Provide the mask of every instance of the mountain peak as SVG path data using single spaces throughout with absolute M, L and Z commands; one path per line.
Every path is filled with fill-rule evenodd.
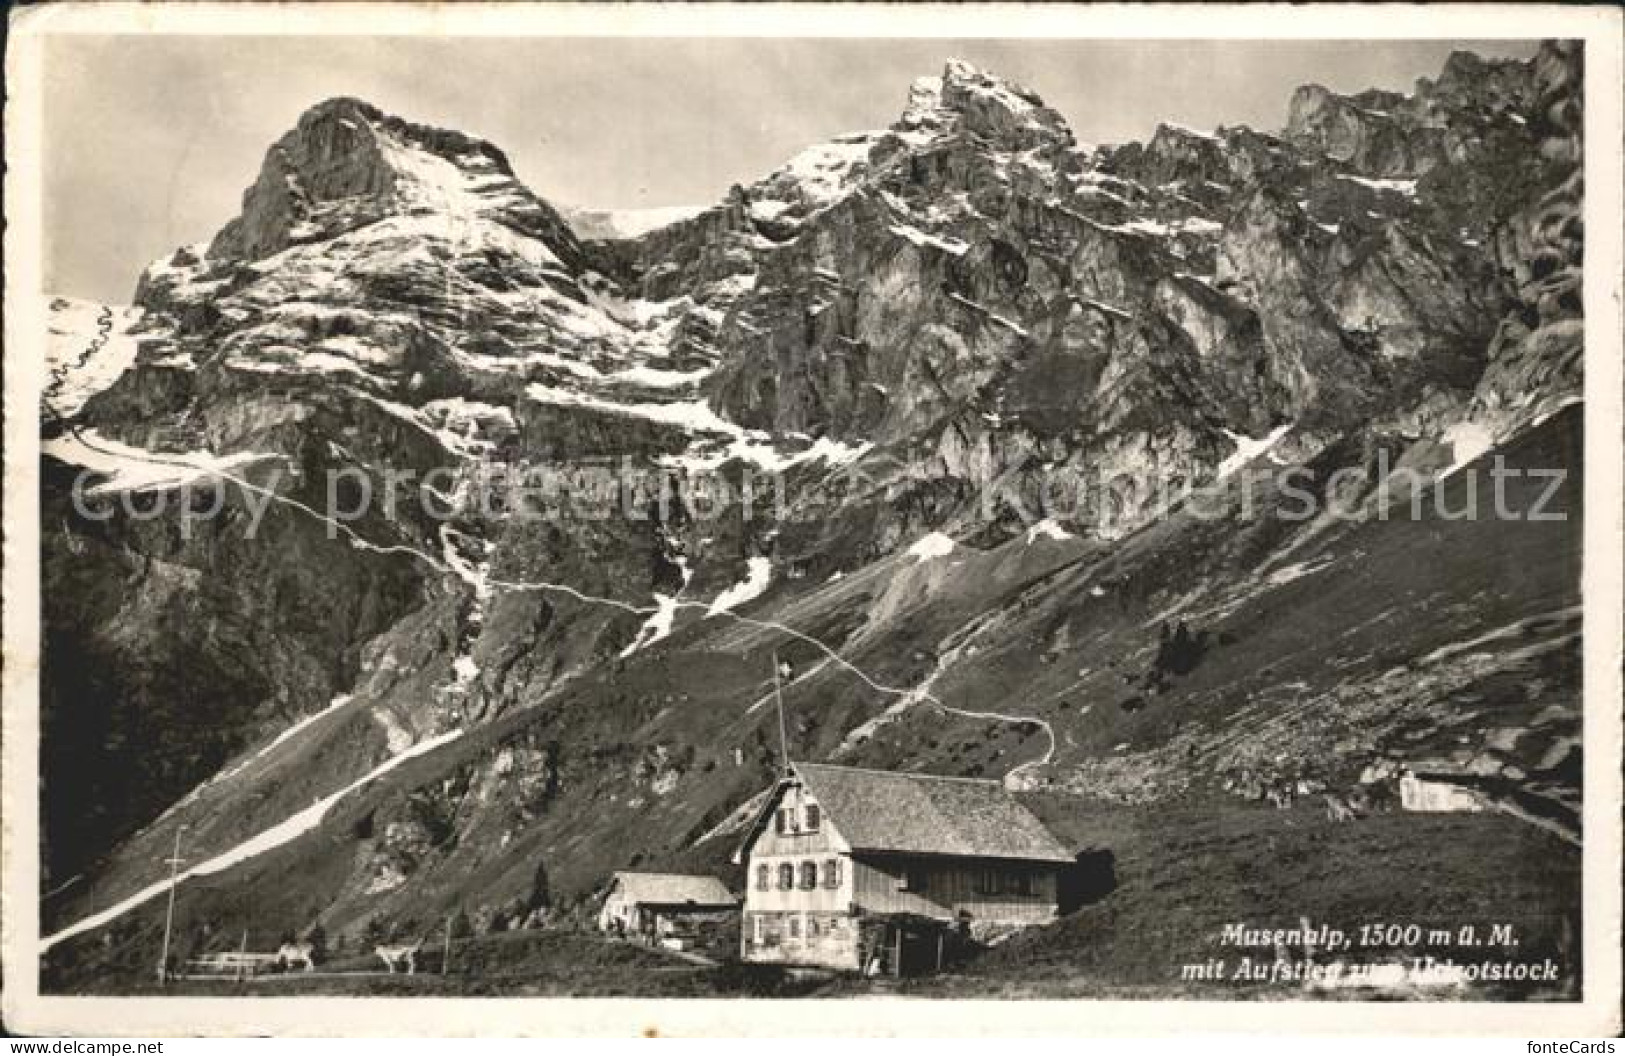
M 410 122 L 355 97 L 338 96 L 312 105 L 268 151 L 256 181 L 244 192 L 242 213 L 219 232 L 209 248 L 208 256 L 258 260 L 298 244 L 327 239 L 398 213 L 451 212 L 470 218 L 480 215 L 528 235 L 572 244 L 560 247 L 569 256 L 575 248 L 556 213 L 519 182 L 505 154 L 491 143 L 459 132 Z
M 310 137 L 332 123 L 358 132 L 362 127 L 387 135 L 405 145 L 437 155 L 449 161 L 462 161 L 479 165 L 482 158 L 511 176 L 511 172 L 505 153 L 489 142 L 458 131 L 413 122 L 389 113 L 360 98 L 348 96 L 330 97 L 310 107 L 299 118 L 294 129 L 284 137 Z
M 354 131 L 370 130 L 391 118 L 381 109 L 359 98 L 348 96 L 338 96 L 326 99 L 311 106 L 301 113 L 294 126 L 284 137 L 284 141 L 292 137 L 308 138 L 321 134 L 321 130 L 336 126 Z
M 301 116 L 298 123 L 303 124 L 329 117 L 349 117 L 370 120 L 381 118 L 383 114 L 379 108 L 359 98 L 350 96 L 334 96 L 310 106 Z
M 1036 93 L 1012 80 L 976 66 L 968 61 L 951 57 L 946 60 L 941 79 L 945 89 L 951 92 L 977 90 L 1009 93 L 1021 102 L 1031 106 L 1044 106 L 1043 101 Z

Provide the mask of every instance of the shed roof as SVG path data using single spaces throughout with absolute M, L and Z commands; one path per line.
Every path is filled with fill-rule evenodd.
M 613 877 L 611 892 L 618 886 L 628 902 L 647 905 L 674 905 L 727 906 L 737 904 L 738 900 L 718 878 L 711 876 L 631 872 L 616 872 Z
M 791 765 L 853 851 L 928 854 L 1070 863 L 1074 856 L 998 781 L 872 770 L 811 763 L 796 763 Z

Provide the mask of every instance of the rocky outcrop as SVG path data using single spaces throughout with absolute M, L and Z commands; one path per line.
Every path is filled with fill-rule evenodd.
M 1291 99 L 1286 137 L 1296 145 L 1317 150 L 1331 160 L 1348 164 L 1352 169 L 1382 177 L 1414 177 L 1436 165 L 1444 148 L 1442 128 L 1423 125 L 1398 108 L 1405 100 L 1390 93 L 1371 93 L 1354 97 L 1340 96 L 1316 84 L 1299 87 Z
M 312 108 L 268 153 L 257 181 L 244 193 L 242 214 L 224 227 L 209 245 L 209 257 L 256 261 L 295 245 L 330 239 L 379 220 L 395 209 L 421 210 L 444 220 L 467 219 L 454 214 L 473 208 L 520 233 L 543 240 L 569 264 L 580 266 L 581 254 L 573 233 L 553 208 L 529 192 L 514 175 L 505 155 L 492 145 L 457 132 L 409 123 L 353 98 L 334 98 Z
M 1515 286 L 1518 306 L 1502 318 L 1489 347 L 1488 362 L 1474 393 L 1473 417 L 1491 424 L 1497 436 L 1506 436 L 1580 398 L 1584 352 L 1582 267 L 1584 258 L 1583 181 L 1583 53 L 1577 45 L 1560 43 L 1544 45 L 1534 60 L 1536 83 L 1534 105 L 1529 122 L 1538 138 L 1543 171 L 1534 199 L 1495 232 L 1495 258 Z
M 1466 160 L 1478 153 L 1485 130 L 1501 122 L 1521 120 L 1532 96 L 1529 64 L 1511 60 L 1484 60 L 1466 51 L 1451 54 L 1438 80 L 1421 79 L 1410 96 L 1384 91 L 1371 91 L 1343 97 L 1319 85 L 1304 85 L 1292 95 L 1285 137 L 1293 144 L 1375 177 L 1418 177 L 1443 164 Z

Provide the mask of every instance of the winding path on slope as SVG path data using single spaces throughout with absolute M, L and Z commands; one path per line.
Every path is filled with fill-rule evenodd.
M 675 610 L 701 610 L 707 617 L 724 616 L 746 626 L 779 633 L 812 646 L 875 691 L 913 705 L 923 701 L 945 714 L 1040 729 L 1048 741 L 1043 755 L 1016 766 L 1005 775 L 1007 780 L 1029 769 L 1049 764 L 1059 744 L 1053 726 L 1043 718 L 952 707 L 930 692 L 927 683 L 907 689 L 879 682 L 823 641 L 780 622 L 744 616 L 729 609 L 714 610 L 710 603 L 681 600 L 681 592 L 670 606 Z M 290 841 L 319 822 L 334 802 L 409 758 L 454 739 L 461 730 L 423 741 L 385 762 L 349 786 L 225 852 L 181 874 L 182 878 L 219 871 Z M 299 501 L 219 468 L 210 475 L 304 514 L 343 534 L 353 547 L 382 555 L 405 555 L 420 561 L 442 574 L 467 580 L 466 572 L 423 550 L 407 544 L 376 544 L 349 526 Z M 584 603 L 610 607 L 632 615 L 650 617 L 660 611 L 660 606 L 640 606 L 612 598 L 588 594 L 566 584 L 543 581 L 486 580 L 488 588 L 556 593 Z M 168 890 L 169 881 L 162 881 L 41 941 L 41 951 L 69 937 L 105 923 Z M 428 180 L 428 191 L 439 201 L 452 245 L 463 249 L 474 241 L 474 220 L 452 200 L 449 190 Z M 49 417 L 86 447 L 117 458 L 132 458 L 128 452 L 117 452 L 100 445 L 47 401 L 44 408 Z M 461 289 L 471 284 L 443 261 L 435 260 L 443 274 L 448 299 L 473 296 Z M 98 333 L 80 360 L 85 361 L 109 339 L 112 327 L 111 310 L 104 307 Z M 191 470 L 196 467 L 148 452 L 137 460 Z
M 1052 725 L 1043 718 L 953 707 L 921 687 L 901 688 L 878 682 L 823 641 L 780 622 L 744 616 L 730 610 L 713 611 L 710 603 L 678 600 L 676 609 L 700 610 L 708 616 L 722 616 L 751 627 L 776 632 L 810 645 L 875 691 L 906 700 L 924 701 L 942 712 L 965 718 L 998 721 L 1041 729 L 1049 742 L 1042 756 L 1016 766 L 1006 774 L 1006 780 L 1026 770 L 1050 763 L 1058 742 Z M 455 730 L 421 742 L 392 757 L 350 785 L 230 849 L 180 874 L 179 880 L 219 872 L 290 841 L 317 825 L 335 802 L 409 759 L 453 740 L 463 731 Z M 377 545 L 347 525 L 279 492 L 222 470 L 211 475 L 289 507 L 342 532 L 356 548 L 387 555 L 400 554 L 418 559 L 442 574 L 461 577 L 458 570 L 428 552 L 406 544 Z M 170 883 L 166 880 L 148 886 L 113 906 L 97 912 L 40 941 L 41 954 L 62 940 L 103 925 L 169 890 Z M 633 615 L 651 616 L 659 606 L 637 606 L 620 600 L 588 594 L 565 584 L 537 581 L 510 581 L 491 579 L 487 585 L 498 589 L 558 593 L 588 604 L 608 606 Z M 87 447 L 122 459 L 131 455 L 101 447 L 74 424 L 53 413 L 53 417 Z M 194 468 L 189 464 L 149 454 L 139 459 L 150 464 Z

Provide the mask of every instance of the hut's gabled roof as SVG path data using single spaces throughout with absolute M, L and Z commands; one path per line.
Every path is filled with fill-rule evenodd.
M 618 885 L 627 901 L 645 905 L 670 905 L 727 906 L 736 905 L 739 900 L 729 892 L 719 879 L 711 876 L 630 872 L 616 872 L 613 877 L 611 893 Z
M 863 769 L 811 763 L 793 763 L 792 768 L 854 852 L 921 854 L 1070 863 L 1074 857 L 1003 785 L 995 781 Z M 771 794 L 748 839 L 746 849 L 764 825 L 780 795 Z

